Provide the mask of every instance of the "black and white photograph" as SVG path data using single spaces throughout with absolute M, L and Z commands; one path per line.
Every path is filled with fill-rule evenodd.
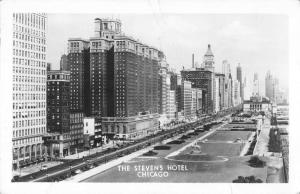
M 297 88 L 299 68 L 297 64 L 297 40 L 295 35 L 299 32 L 299 21 L 300 1 L 289 1 L 284 7 L 282 1 L 263 1 L 261 5 L 256 1 L 246 7 L 229 9 L 228 5 L 216 0 L 212 2 L 225 6 L 217 8 L 205 1 L 186 3 L 177 0 L 174 5 L 169 1 L 145 1 L 134 8 L 124 2 L 116 1 L 109 3 L 105 0 L 97 2 L 71 1 L 39 3 L 35 1 L 0 2 L 1 88 L 4 87 L 1 103 L 1 160 L 0 193 L 31 193 L 29 188 L 40 188 L 39 193 L 96 193 L 92 188 L 104 188 L 100 193 L 127 192 L 125 188 L 138 182 L 137 188 L 157 187 L 156 192 L 169 193 L 180 185 L 182 192 L 189 192 L 187 183 L 192 183 L 191 193 L 198 193 L 202 187 L 201 193 L 249 193 L 253 185 L 253 193 L 297 193 L 300 189 L 296 184 L 299 172 L 297 151 L 298 141 L 297 106 L 299 94 Z M 192 9 L 190 11 L 176 11 L 179 7 Z M 193 5 L 203 6 L 198 12 Z M 266 5 L 272 5 L 267 9 L 262 9 Z M 154 183 L 160 183 L 162 190 Z M 229 6 L 237 2 L 231 0 Z

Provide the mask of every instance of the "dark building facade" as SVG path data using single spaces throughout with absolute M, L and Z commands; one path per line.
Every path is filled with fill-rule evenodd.
M 244 98 L 244 89 L 243 85 L 242 70 L 242 66 L 241 68 L 240 63 L 237 67 L 237 72 L 236 76 L 237 74 L 237 79 L 240 83 L 240 95 L 242 101 Z
M 114 39 L 114 74 L 113 78 L 114 84 L 114 117 L 102 117 L 103 131 L 101 132 L 109 137 L 116 135 L 121 138 L 139 138 L 154 133 L 154 131 L 158 129 L 158 83 L 159 79 L 158 54 L 158 50 L 147 46 L 138 42 L 130 37 L 124 36 L 116 36 Z
M 225 108 L 225 75 L 220 73 L 216 73 L 215 76 L 217 79 L 218 77 L 219 86 L 219 90 L 218 88 L 219 94 L 215 94 L 219 96 L 219 100 L 220 110 L 226 109 Z
M 70 73 L 66 71 L 53 70 L 48 72 L 47 83 L 47 132 L 52 133 L 52 132 L 61 133 L 68 133 L 70 128 L 69 124 L 70 108 L 69 109 L 70 101 Z
M 70 98 L 71 102 L 70 107 L 71 112 L 83 112 L 87 116 L 91 115 L 90 104 L 91 101 L 90 96 L 90 67 L 89 60 L 90 56 L 89 47 L 89 42 L 81 39 L 69 39 L 68 44 L 68 62 L 70 66 Z
M 61 57 L 60 62 L 60 70 L 65 71 L 70 71 L 70 67 L 68 63 L 68 59 L 67 55 L 63 54 Z
M 192 84 L 192 88 L 197 88 L 202 90 L 202 92 L 203 108 L 202 106 L 203 113 L 212 113 L 214 109 L 213 104 L 213 94 L 214 74 L 213 72 L 209 70 L 205 70 L 204 68 L 197 68 L 194 70 L 182 70 L 181 72 L 181 76 L 183 80 L 186 80 L 191 82 Z
M 114 75 L 114 51 L 113 42 L 102 38 L 91 38 L 90 41 L 90 95 L 91 103 L 90 105 L 91 115 L 97 118 L 101 118 L 103 116 L 114 116 L 114 101 L 113 103 L 114 95 L 113 89 L 114 85 L 113 79 Z
M 91 111 L 90 78 L 90 61 L 89 42 L 82 39 L 73 38 L 68 40 L 68 63 L 70 70 L 70 126 L 71 148 L 71 152 L 74 153 L 79 149 L 82 149 L 83 145 L 83 117 L 91 115 Z
M 47 131 L 48 135 L 45 143 L 50 149 L 50 155 L 61 156 L 69 154 L 70 142 L 70 81 L 70 72 L 66 71 L 53 70 L 47 72 Z
M 115 39 L 114 68 L 114 84 L 115 92 L 114 96 L 115 100 L 115 117 L 129 117 L 138 115 L 141 112 L 158 113 L 158 84 L 159 74 L 157 50 L 148 47 L 141 44 L 136 44 L 135 40 L 125 36 L 120 36 Z
M 80 112 L 71 112 L 70 115 L 70 135 L 71 141 L 70 145 L 71 149 L 71 153 L 75 153 L 79 150 L 81 150 L 83 149 L 84 141 L 83 130 L 84 126 L 83 121 L 84 117 L 84 113 Z

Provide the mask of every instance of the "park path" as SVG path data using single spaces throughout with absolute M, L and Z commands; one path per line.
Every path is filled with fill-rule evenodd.
M 270 154 L 268 150 L 269 135 L 270 129 L 270 121 L 269 119 L 265 119 L 264 123 L 262 125 L 261 131 L 258 137 L 256 145 L 253 152 L 253 155 L 257 155 L 261 156 Z

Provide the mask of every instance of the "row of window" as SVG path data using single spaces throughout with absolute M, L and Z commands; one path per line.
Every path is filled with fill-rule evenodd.
M 16 39 L 23 41 L 25 41 L 38 44 L 46 45 L 46 39 L 44 38 L 35 37 L 30 35 L 20 33 L 14 32 L 13 33 L 13 38 Z
M 61 79 L 66 80 L 70 80 L 70 75 L 61 74 L 58 74 L 54 75 L 49 75 L 47 76 L 48 80 L 52 79 L 53 80 L 60 80 Z M 59 82 L 56 83 L 59 84 Z
M 13 110 L 17 110 L 30 109 L 35 109 L 46 108 L 46 102 L 40 102 L 35 101 L 31 102 L 14 102 L 13 105 Z
M 40 134 L 45 132 L 46 127 L 37 127 L 35 128 L 27 129 L 13 130 L 13 135 L 14 139 L 16 137 L 23 137 L 29 135 L 35 135 Z M 34 137 L 35 139 L 39 139 L 41 137 Z
M 26 27 L 19 25 L 14 24 L 13 27 L 13 31 L 15 32 L 26 33 L 34 36 L 45 37 L 45 31 L 43 31 L 36 29 L 38 30 L 28 27 Z
M 77 143 L 72 141 L 71 144 L 72 145 L 77 145 Z M 78 144 L 83 143 L 83 140 L 80 140 L 79 139 Z M 77 137 L 77 139 L 78 139 L 78 138 Z M 72 138 L 72 140 L 73 140 L 73 139 Z
M 13 45 L 15 48 L 26 49 L 39 52 L 44 52 L 45 54 L 46 50 L 46 47 L 44 46 L 42 46 L 35 44 L 28 43 L 20 41 L 13 40 Z
M 13 99 L 14 101 L 17 100 L 25 101 L 30 100 L 28 101 L 35 100 L 33 101 L 42 100 L 46 100 L 46 94 L 27 93 L 13 93 Z
M 42 141 L 42 137 L 31 137 L 33 138 L 28 138 L 20 140 L 13 141 L 13 146 L 15 146 L 25 144 L 31 143 L 40 142 Z
M 32 68 L 13 66 L 13 73 L 19 74 L 32 75 L 45 75 L 46 71 L 47 70 L 42 69 Z
M 14 119 L 25 118 L 43 117 L 46 116 L 46 111 L 44 110 L 40 110 L 38 111 L 27 111 L 17 112 L 13 112 L 13 117 Z
M 27 76 L 23 76 L 13 75 L 13 82 L 29 83 L 46 83 L 46 78 L 42 77 Z
M 46 54 L 42 54 L 37 52 L 26 51 L 17 49 L 13 49 L 13 54 L 14 56 L 27 57 L 34 59 L 36 59 L 45 60 L 46 58 Z
M 46 86 L 44 85 L 35 85 L 19 84 L 13 84 L 13 91 L 30 91 L 41 92 L 46 91 Z
M 44 68 L 46 67 L 46 63 L 42 61 L 29 59 L 15 58 L 14 56 L 13 60 L 13 64 L 20 65 L 35 67 Z M 24 70 L 24 67 L 17 67 L 13 67 L 13 71 L 16 71 L 16 73 L 20 73 Z M 19 72 L 18 72 L 18 68 L 19 68 Z
M 32 13 L 13 13 L 13 20 L 14 22 L 22 24 L 27 26 L 36 28 L 44 30 L 46 29 L 46 19 L 45 15 L 41 15 Z
M 32 127 L 36 125 L 46 125 L 46 119 L 32 119 L 28 120 L 25 120 L 13 121 L 13 128 L 19 128 L 28 127 Z

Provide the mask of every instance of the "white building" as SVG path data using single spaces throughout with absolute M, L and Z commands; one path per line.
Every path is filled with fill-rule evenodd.
M 46 132 L 46 83 L 47 79 L 46 66 L 46 28 L 47 18 L 46 14 L 32 13 L 13 13 L 13 61 L 12 59 L 13 75 L 13 128 L 13 161 L 14 167 L 35 161 L 37 158 L 42 156 L 45 151 L 42 138 Z
M 214 108 L 214 112 L 216 112 L 220 111 L 220 98 L 219 94 L 220 92 L 219 88 L 220 90 L 219 81 L 219 77 L 215 77 L 215 87 L 216 85 L 215 90 L 215 95 L 216 93 L 215 97 L 215 101 L 214 99 L 215 104 Z
M 259 112 L 261 111 L 268 112 L 272 111 L 272 105 L 269 100 L 264 98 L 258 97 L 251 97 L 250 100 L 245 100 L 243 103 L 243 111 L 248 112 L 246 111 L 255 112 Z
M 258 75 L 256 72 L 254 75 L 253 85 L 253 89 L 252 96 L 256 96 L 256 97 L 260 96 L 259 85 Z
M 181 106 L 183 110 L 183 114 L 185 118 L 185 119 L 189 119 L 193 116 L 192 113 L 192 93 L 191 82 L 189 81 L 182 80 L 181 87 Z
M 95 118 L 91 117 L 86 117 L 83 119 L 84 125 L 84 135 L 88 135 L 91 136 L 95 135 Z
M 170 120 L 175 120 L 176 118 L 176 114 L 177 110 L 176 105 L 176 94 L 174 90 L 169 90 L 169 94 L 168 107 L 168 113 L 167 118 Z

